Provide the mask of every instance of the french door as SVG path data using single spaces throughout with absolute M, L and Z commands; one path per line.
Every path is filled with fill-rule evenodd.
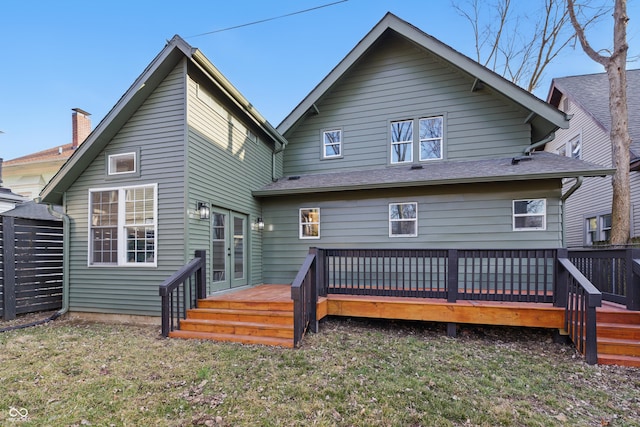
M 242 286 L 248 284 L 247 275 L 247 216 L 230 210 L 219 209 L 214 207 L 211 211 L 212 231 L 211 254 L 211 266 L 212 276 L 210 291 L 217 291 Z

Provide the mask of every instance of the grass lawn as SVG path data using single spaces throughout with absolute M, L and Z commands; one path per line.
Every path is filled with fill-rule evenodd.
M 159 328 L 60 320 L 44 325 L 0 334 L 0 425 L 5 426 L 296 426 L 301 425 L 346 426 L 640 426 L 640 369 L 586 365 L 570 346 L 554 344 L 548 331 L 505 328 L 461 327 L 455 340 L 446 337 L 444 324 L 328 319 L 321 324 L 321 333 L 305 336 L 302 347 L 294 350 L 257 346 L 160 338 Z

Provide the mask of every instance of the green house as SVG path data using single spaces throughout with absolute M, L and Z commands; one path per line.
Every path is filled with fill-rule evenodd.
M 310 247 L 357 248 L 555 248 L 563 247 L 563 180 L 610 174 L 610 170 L 584 161 L 535 151 L 553 138 L 555 129 L 568 127 L 568 116 L 390 13 L 384 17 L 275 129 L 269 124 L 200 51 L 174 36 L 41 193 L 43 203 L 61 204 L 68 218 L 69 308 L 72 312 L 159 316 L 158 284 L 191 260 L 196 249 L 207 250 L 207 293 L 260 284 L 286 284 L 292 281 Z

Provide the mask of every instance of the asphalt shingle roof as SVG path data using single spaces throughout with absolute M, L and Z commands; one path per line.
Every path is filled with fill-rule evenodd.
M 497 182 L 568 178 L 582 176 L 601 176 L 613 174 L 613 170 L 588 162 L 545 152 L 534 152 L 529 159 L 525 155 L 517 158 L 526 158 L 514 164 L 511 157 L 507 158 L 466 161 L 447 161 L 422 164 L 422 169 L 414 169 L 410 166 L 395 166 L 384 168 L 320 174 L 312 174 L 281 178 L 254 192 L 254 196 L 270 196 L 365 189 L 373 189 L 487 182 Z

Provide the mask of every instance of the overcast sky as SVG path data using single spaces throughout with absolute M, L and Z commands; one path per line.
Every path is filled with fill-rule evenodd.
M 96 126 L 174 34 L 178 34 L 193 46 L 199 48 L 241 93 L 275 126 L 303 99 L 362 38 L 389 11 L 466 55 L 474 57 L 474 40 L 469 23 L 455 11 L 450 0 L 269 0 L 184 0 L 180 2 L 159 0 L 72 0 L 58 1 L 34 0 L 1 0 L 0 8 L 0 132 L 0 156 L 6 160 L 71 142 L 71 108 L 80 108 L 91 113 L 92 125 Z M 548 70 L 537 96 L 546 97 L 552 77 L 603 72 L 603 68 L 591 60 L 579 48 L 566 51 Z M 628 5 L 630 56 L 638 56 L 640 51 L 640 1 L 630 1 Z M 603 25 L 592 34 L 594 48 L 610 48 L 610 26 Z M 542 0 L 515 0 L 518 6 L 532 8 L 536 2 L 543 4 Z M 240 26 L 262 20 L 268 20 L 254 25 Z M 225 31 L 215 31 L 235 26 L 241 27 Z M 318 9 L 296 14 L 292 13 L 313 8 Z M 640 68 L 636 61 L 628 68 Z

